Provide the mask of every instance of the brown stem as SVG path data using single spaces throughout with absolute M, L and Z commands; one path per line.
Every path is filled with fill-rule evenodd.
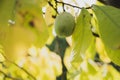
M 82 9 L 84 7 L 81 7 L 73 5 L 63 2 L 58 1 L 56 0 L 57 3 L 59 3 L 70 6 L 76 8 Z M 88 6 L 90 7 L 85 7 L 85 9 L 91 9 L 92 6 Z

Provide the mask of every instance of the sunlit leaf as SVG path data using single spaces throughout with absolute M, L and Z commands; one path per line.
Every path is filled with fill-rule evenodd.
M 120 47 L 120 36 L 119 38 L 120 34 L 120 18 L 119 20 L 120 15 L 119 12 L 120 14 L 120 9 L 109 6 L 100 6 L 94 5 L 93 8 L 93 10 L 96 16 L 98 23 L 98 28 L 100 36 L 102 40 L 105 45 L 106 46 L 112 49 L 119 49 Z
M 38 48 L 34 46 L 30 48 L 28 52 L 29 54 L 28 56 L 24 56 L 18 61 L 10 61 L 6 60 L 5 67 L 6 65 L 5 69 L 3 66 L 1 69 L 1 64 L 0 66 L 1 70 L 3 70 L 6 74 L 10 74 L 12 77 L 16 77 L 18 79 L 33 80 L 56 80 L 56 77 L 61 75 L 62 73 L 62 64 L 60 56 L 55 53 L 49 51 L 48 48 L 44 47 L 42 48 Z M 33 53 L 37 55 L 32 55 Z M 1 73 L 0 75 L 1 77 Z
M 120 66 L 120 50 L 114 50 L 107 47 L 105 47 L 105 48 L 107 52 L 107 54 L 112 61 L 116 64 Z
M 97 68 L 96 70 L 97 67 L 95 63 L 91 60 L 89 60 L 87 64 L 88 70 L 89 73 L 93 75 L 95 75 L 97 72 Z
M 47 4 L 48 0 L 37 0 L 38 5 L 41 7 L 45 6 Z
M 120 74 L 114 67 L 110 66 L 108 66 L 108 69 L 110 73 L 109 76 L 111 76 L 112 79 L 110 80 L 116 80 L 120 79 Z
M 119 16 L 120 10 L 112 7 L 99 4 L 97 4 L 102 6 L 93 5 L 90 9 L 81 9 L 80 15 L 78 16 L 80 9 L 74 8 L 71 3 L 60 4 L 67 1 L 61 0 L 56 4 L 55 0 L 1 0 L 0 3 L 0 60 L 0 80 L 60 80 L 66 78 L 68 78 L 64 80 L 120 80 L 120 73 L 118 72 L 120 68 L 120 42 L 120 32 L 119 27 L 120 21 Z M 76 26 L 74 30 L 73 35 L 67 38 L 60 38 L 53 36 L 53 26 L 56 13 L 53 8 L 57 6 L 59 14 L 63 10 L 63 6 L 66 12 L 67 11 L 71 13 L 75 13 L 76 22 Z M 97 38 L 93 36 L 93 32 L 98 34 Z M 97 56 L 98 62 L 96 59 L 96 53 L 100 53 Z M 48 1 L 50 1 L 52 5 L 48 5 Z M 45 11 L 42 11 L 44 7 Z M 94 15 L 90 15 L 91 12 Z M 76 3 L 73 5 L 77 6 Z M 66 44 L 66 39 L 68 40 Z M 97 52 L 95 51 L 97 47 Z
M 1 0 L 0 3 L 0 44 L 3 44 L 8 31 L 9 31 L 8 24 L 9 26 L 9 23 L 7 23 L 13 19 L 13 18 L 15 6 L 15 0 L 8 1 L 6 0 Z
M 40 47 L 44 46 L 49 36 L 49 35 L 48 31 L 47 26 L 42 15 L 42 11 L 41 7 L 40 7 L 33 2 L 35 1 L 28 2 L 30 1 L 18 1 L 18 3 L 16 5 L 16 15 L 15 20 L 16 18 L 15 24 L 10 26 L 9 32 L 7 32 L 7 36 L 5 36 L 4 42 L 5 56 L 8 56 L 9 59 L 16 58 L 14 59 L 19 59 L 15 57 L 20 57 L 18 58 L 25 56 L 27 49 L 32 45 L 36 45 L 34 46 Z M 20 5 L 22 6 L 19 6 Z
M 3 48 L 4 47 L 0 45 L 0 62 L 3 62 L 5 59 L 3 53 L 4 53 Z
M 9 21 L 12 17 L 14 12 L 15 5 L 15 1 L 17 0 L 6 1 L 8 0 L 1 0 L 0 3 L 0 30 L 3 26 L 4 27 L 8 26 L 8 19 Z
M 89 58 L 94 59 L 94 58 L 96 54 L 96 50 L 95 43 L 96 45 L 95 40 L 95 38 L 92 38 L 92 42 L 91 40 L 90 45 L 86 52 L 85 58 L 86 57 L 88 60 Z
M 37 46 L 40 47 L 44 46 L 46 42 L 49 37 L 49 35 L 48 31 L 47 26 L 41 14 L 41 18 L 37 19 L 36 19 L 33 21 L 35 25 L 35 29 L 32 29 L 35 31 L 33 31 L 36 36 L 36 41 L 33 43 Z M 43 35 L 44 35 L 44 36 L 43 37 Z
M 48 45 L 50 45 L 54 39 L 54 36 L 53 31 L 54 27 L 52 26 L 48 28 L 49 37 L 46 43 Z
M 39 47 L 42 47 L 45 43 L 47 40 L 49 35 L 47 34 L 49 34 L 48 31 L 47 26 L 44 19 L 42 15 L 42 11 L 41 7 L 37 6 L 35 5 L 37 4 L 29 3 L 30 2 L 22 3 L 21 1 L 21 5 L 23 6 L 19 7 L 18 5 L 18 14 L 20 14 L 20 17 L 21 15 L 23 19 L 21 23 L 22 24 L 18 23 L 18 24 L 23 27 L 26 27 L 26 29 L 30 29 L 31 31 L 32 33 L 33 31 L 33 35 L 36 35 L 35 41 L 32 43 Z M 19 13 L 20 11 L 22 13 Z M 24 14 L 24 18 L 23 16 Z M 19 20 L 18 21 L 19 23 Z
M 8 59 L 12 60 L 16 59 L 15 60 L 20 58 L 26 55 L 26 52 L 28 48 L 32 45 L 32 43 L 35 39 L 35 35 L 33 35 L 31 31 L 21 27 L 11 27 L 10 32 L 7 34 L 6 39 L 5 41 L 4 39 L 4 47 L 3 45 L 4 49 L 3 47 L 5 53 L 4 54 Z
M 101 76 L 103 80 L 116 80 L 120 79 L 120 75 L 118 71 L 110 65 L 108 65 L 104 64 L 102 67 L 101 74 L 103 75 Z
M 106 72 L 108 73 L 103 77 L 103 80 L 114 80 L 113 77 L 113 76 L 110 72 Z
M 56 76 L 57 76 L 61 75 L 62 71 L 62 67 L 61 60 L 60 56 L 55 53 L 49 51 L 48 48 L 44 47 L 40 49 L 39 48 L 36 54 L 39 54 L 35 56 L 30 58 L 27 58 L 27 60 L 24 65 L 25 68 L 27 68 L 27 70 L 31 70 L 29 72 L 33 75 L 38 77 L 35 78 L 39 79 L 46 80 L 44 79 L 51 80 L 55 80 Z M 31 68 L 30 66 L 31 64 Z
M 93 14 L 91 19 L 92 31 L 94 34 L 98 34 L 98 36 L 95 37 L 98 37 L 99 36 L 98 32 L 97 24 L 97 20 L 94 14 Z
M 75 70 L 71 72 L 70 71 L 69 73 L 70 69 L 67 74 L 67 79 L 70 80 L 79 80 L 81 71 L 77 71 Z
M 105 49 L 105 47 L 103 43 L 100 38 L 96 38 L 96 47 L 97 51 L 99 54 L 100 58 L 103 62 L 107 63 L 111 62 L 110 58 L 109 58 L 107 53 Z
M 47 25 L 51 27 L 51 25 L 55 24 L 54 23 L 54 18 L 52 16 L 56 15 L 55 14 L 54 10 L 49 6 L 47 7 L 46 8 L 45 16 L 45 20 L 47 24 Z
M 70 57 L 71 47 L 68 48 L 67 47 L 64 55 L 64 63 L 67 69 L 70 70 L 71 65 L 70 62 Z
M 120 15 L 119 12 L 120 14 L 120 9 L 114 8 L 115 7 L 105 6 L 98 6 L 94 5 L 93 10 L 96 16 L 98 23 L 98 28 L 101 39 L 102 40 L 104 44 L 108 55 L 112 61 L 119 65 L 120 65 L 120 60 L 119 62 L 120 57 L 120 53 L 119 55 L 120 51 L 120 18 L 119 20 Z
M 0 62 L 4 61 L 5 59 L 1 53 L 0 54 Z
M 80 80 L 89 80 L 88 74 L 86 72 L 82 72 L 80 75 Z
M 84 57 L 85 53 L 85 52 L 89 46 L 92 40 L 92 34 L 90 29 L 91 27 L 90 23 L 91 17 L 87 10 L 86 9 L 82 9 L 82 10 L 78 18 L 77 17 L 77 21 L 75 29 L 72 36 L 73 42 L 73 51 L 71 52 L 73 52 L 72 56 L 73 54 L 72 62 L 73 66 L 79 67 L 77 66 L 79 66 L 81 62 L 83 57 Z

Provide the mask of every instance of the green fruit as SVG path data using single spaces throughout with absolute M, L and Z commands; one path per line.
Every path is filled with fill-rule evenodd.
M 55 24 L 55 30 L 56 34 L 60 37 L 65 37 L 70 36 L 73 32 L 75 26 L 75 22 L 74 18 L 71 14 L 67 12 L 64 12 L 62 13 L 56 17 Z

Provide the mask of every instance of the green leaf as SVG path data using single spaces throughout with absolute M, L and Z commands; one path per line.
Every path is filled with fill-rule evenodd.
M 120 66 L 120 50 L 114 50 L 107 47 L 105 47 L 108 57 L 116 64 Z
M 12 16 L 14 12 L 15 5 L 15 1 L 17 0 L 10 0 L 12 1 L 4 0 L 0 0 L 0 27 L 3 27 L 8 26 L 8 21 Z
M 107 72 L 105 76 L 104 75 L 103 80 L 114 80 L 113 77 L 113 75 L 109 72 Z
M 4 0 L 0 0 L 0 44 L 3 44 L 5 39 L 5 37 L 7 34 L 9 30 L 8 25 L 9 24 L 8 22 L 10 19 L 11 21 L 14 13 L 14 10 L 15 6 L 14 8 L 15 4 L 15 1 L 17 0 L 10 0 L 12 1 Z
M 78 80 L 89 80 L 88 74 L 87 73 L 83 71 L 80 75 L 80 79 Z
M 91 60 L 90 59 L 87 63 L 88 71 L 90 74 L 95 75 L 97 73 L 96 64 Z
M 93 10 L 96 16 L 98 23 L 98 28 L 101 40 L 102 40 L 105 46 L 106 51 L 111 60 L 115 63 L 119 65 L 120 65 L 120 60 L 119 62 L 120 56 L 120 17 L 119 19 L 120 15 L 120 9 L 115 8 L 110 6 L 98 6 L 94 5 L 93 8 Z
M 37 0 L 38 5 L 40 5 L 42 7 L 46 5 L 48 1 L 49 0 Z
M 100 6 L 94 5 L 93 8 L 93 10 L 96 16 L 98 23 L 98 28 L 100 36 L 100 37 L 105 45 L 106 46 L 112 49 L 120 49 L 120 17 L 119 19 L 120 15 L 119 12 L 120 14 L 120 9 L 109 6 Z
M 30 30 L 32 34 L 30 34 L 35 36 L 33 40 L 33 44 L 39 47 L 43 47 L 41 46 L 45 45 L 45 43 L 47 40 L 49 35 L 48 32 L 48 28 L 43 17 L 42 12 L 42 8 L 35 3 L 34 0 L 33 0 L 30 2 L 29 0 L 23 1 L 24 0 L 20 1 L 19 0 L 19 4 L 22 6 L 17 6 L 17 14 L 16 23 L 17 25 L 15 26 L 19 26 L 25 28 L 26 30 Z
M 95 43 L 96 45 L 95 41 L 95 37 L 91 39 L 93 40 L 90 42 L 90 45 L 86 52 L 86 56 L 85 54 L 86 58 L 89 58 L 94 59 L 94 58 L 96 54 L 96 48 Z
M 72 50 L 73 54 L 72 62 L 73 66 L 78 67 L 79 67 L 83 57 L 85 54 L 85 53 L 89 46 L 91 42 L 93 37 L 92 38 L 91 28 L 90 30 L 91 26 L 90 23 L 91 17 L 87 10 L 86 9 L 82 9 L 82 10 L 78 18 L 77 17 L 77 21 L 75 29 L 72 36 L 73 44 L 73 52 Z
M 16 57 L 23 57 L 19 55 L 23 55 L 26 53 L 24 53 L 27 49 L 28 48 L 32 45 L 33 45 L 40 48 L 44 46 L 49 36 L 48 29 L 47 25 L 46 24 L 42 14 L 42 10 L 41 7 L 40 7 L 34 3 L 31 2 L 34 0 L 30 1 L 27 1 L 29 0 L 24 1 L 19 0 L 18 3 L 17 5 L 16 3 L 16 16 L 15 14 L 16 23 L 10 27 L 9 27 L 10 29 L 8 33 L 7 34 L 6 38 L 4 39 L 4 43 L 5 57 L 6 55 L 9 59 L 14 60 L 19 59 Z M 20 5 L 22 6 L 19 6 Z
M 112 66 L 108 66 L 109 70 L 110 71 L 107 71 L 111 73 L 110 77 L 112 74 L 112 80 L 119 80 L 120 78 L 120 73 Z M 108 80 L 108 79 L 107 78 L 107 80 Z

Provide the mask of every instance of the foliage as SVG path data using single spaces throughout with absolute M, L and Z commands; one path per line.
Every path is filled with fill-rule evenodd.
M 74 4 L 75 2 L 78 3 L 77 0 L 71 0 L 71 3 L 65 2 L 65 0 L 27 0 L 13 0 L 9 1 L 5 0 L 0 0 L 0 12 L 1 10 L 0 17 L 0 80 L 120 80 L 120 60 L 119 62 L 120 55 L 120 18 L 119 20 L 120 14 L 119 15 L 120 9 L 113 6 L 109 6 L 98 2 L 94 3 L 94 5 L 90 5 L 86 2 L 82 1 L 79 2 L 84 3 L 84 7 L 82 7 L 78 4 Z M 72 35 L 65 38 L 61 38 L 55 34 L 54 29 L 54 23 L 57 15 L 65 11 L 72 14 L 75 18 L 76 25 Z

